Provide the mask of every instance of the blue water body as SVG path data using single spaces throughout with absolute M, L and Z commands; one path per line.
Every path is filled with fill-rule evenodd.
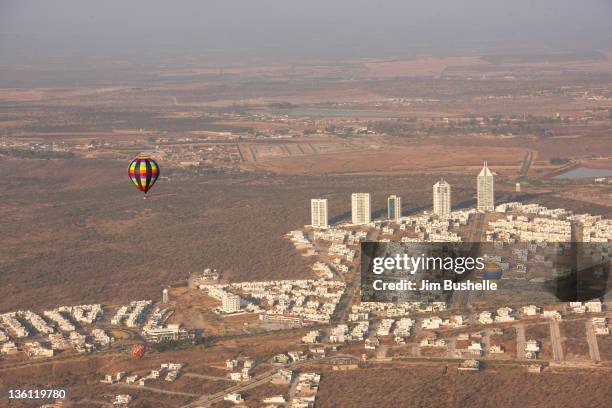
M 608 177 L 612 177 L 612 170 L 602 169 L 595 169 L 583 167 L 578 167 L 558 175 L 552 178 L 557 179 L 576 179 L 589 178 Z

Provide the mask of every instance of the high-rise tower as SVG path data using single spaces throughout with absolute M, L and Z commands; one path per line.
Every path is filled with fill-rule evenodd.
M 484 166 L 479 174 L 477 178 L 477 209 L 484 212 L 487 211 L 494 211 L 494 177 L 492 173 L 489 169 L 485 160 Z
M 353 193 L 351 199 L 352 197 L 352 223 L 357 225 L 364 224 L 369 224 L 371 221 L 371 210 L 370 193 Z
M 327 199 L 311 199 L 311 223 L 312 227 L 319 228 L 328 228 L 328 212 Z
M 401 197 L 394 195 L 388 196 L 388 219 L 394 222 L 398 222 L 401 217 Z
M 448 215 L 451 211 L 451 188 L 449 183 L 442 179 L 433 185 L 433 213 L 442 216 Z

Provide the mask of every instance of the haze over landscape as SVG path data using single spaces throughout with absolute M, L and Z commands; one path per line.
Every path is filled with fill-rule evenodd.
M 426 53 L 444 53 L 457 54 L 470 50 L 512 53 L 531 51 L 581 50 L 588 53 L 609 46 L 612 40 L 612 29 L 609 23 L 612 3 L 603 0 L 575 1 L 568 0 L 516 1 L 511 2 L 479 0 L 426 2 L 393 0 L 380 4 L 363 0 L 290 2 L 274 0 L 248 1 L 243 0 L 221 1 L 184 0 L 177 4 L 159 0 L 111 1 L 102 2 L 73 0 L 46 2 L 27 0 L 4 0 L 0 6 L 0 61 L 4 64 L 45 64 L 52 62 L 69 66 L 94 59 L 101 62 L 109 58 L 134 64 L 169 63 L 176 65 L 214 63 L 218 61 L 281 61 L 338 60 L 360 58 L 403 57 Z
M 612 401 L 612 304 L 610 262 L 612 231 L 612 2 L 606 0 L 324 1 L 5 0 L 0 2 L 0 407 L 306 407 L 456 406 L 499 407 L 605 407 Z M 464 243 L 483 252 L 484 267 L 461 280 L 470 289 L 452 290 L 443 301 L 402 301 L 402 292 L 382 292 L 391 302 L 368 301 L 371 274 L 361 261 L 362 242 L 404 244 Z M 578 269 L 577 241 L 587 249 L 588 268 Z

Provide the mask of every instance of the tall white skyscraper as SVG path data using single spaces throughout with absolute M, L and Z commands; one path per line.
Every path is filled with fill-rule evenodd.
M 477 178 L 477 209 L 480 211 L 494 211 L 494 177 L 492 173 L 489 169 L 485 160 L 484 166 L 479 174 Z
M 394 195 L 388 196 L 388 220 L 396 222 L 401 218 L 401 197 Z
M 442 179 L 435 183 L 433 187 L 433 213 L 441 216 L 448 215 L 451 211 L 451 188 L 449 183 Z
M 370 207 L 371 209 L 370 194 L 368 193 L 352 193 L 352 223 L 357 225 L 362 224 L 367 224 L 371 222 L 371 216 Z
M 311 223 L 312 227 L 319 228 L 326 228 L 329 226 L 328 221 L 328 210 L 327 199 L 311 199 Z

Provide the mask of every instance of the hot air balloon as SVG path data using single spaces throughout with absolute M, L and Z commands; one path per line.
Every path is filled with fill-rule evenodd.
M 138 343 L 133 345 L 131 350 L 131 354 L 134 359 L 139 359 L 143 357 L 145 353 L 146 349 L 145 345 L 142 343 Z
M 145 193 L 145 197 L 146 199 L 146 194 L 153 186 L 160 175 L 159 166 L 154 160 L 146 156 L 138 156 L 130 164 L 128 170 L 129 175 L 136 188 Z

